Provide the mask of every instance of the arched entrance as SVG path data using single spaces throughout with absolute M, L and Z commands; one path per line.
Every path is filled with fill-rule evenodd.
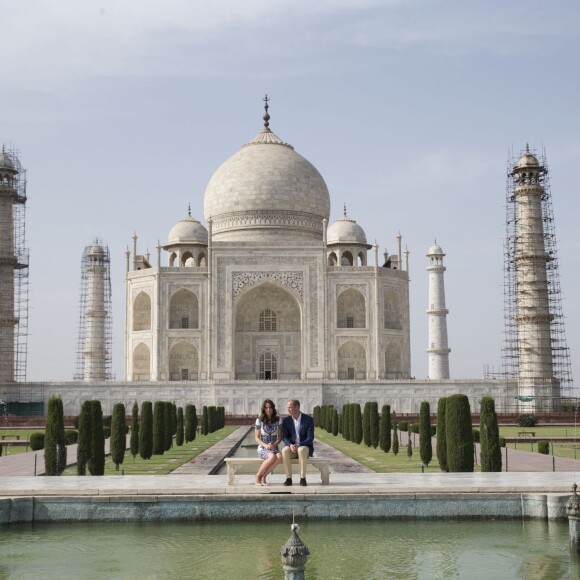
M 301 310 L 297 299 L 288 291 L 270 282 L 266 282 L 252 288 L 242 295 L 235 306 L 235 377 L 239 380 L 260 380 L 297 379 L 301 377 L 301 325 Z

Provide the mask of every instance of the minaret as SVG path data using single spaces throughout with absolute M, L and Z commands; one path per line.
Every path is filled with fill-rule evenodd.
M 449 353 L 446 317 L 448 313 L 445 302 L 444 275 L 446 268 L 443 263 L 444 252 L 435 240 L 434 245 L 430 248 L 428 253 L 429 265 L 427 269 L 429 273 L 429 307 L 427 311 L 429 323 L 429 346 L 427 350 L 429 358 L 428 375 L 431 380 L 449 379 Z
M 559 395 L 558 382 L 555 378 L 552 358 L 551 323 L 554 317 L 550 311 L 547 265 L 552 258 L 546 250 L 542 200 L 545 195 L 544 181 L 547 177 L 547 170 L 529 150 L 526 145 L 526 151 L 513 168 L 510 176 L 513 181 L 513 199 L 516 204 L 517 222 L 515 242 L 516 296 L 516 317 L 518 352 L 518 388 L 520 397 L 537 399 L 533 404 L 534 408 L 542 407 L 546 410 L 550 405 L 551 398 Z M 542 403 L 544 397 L 548 398 Z
M 109 267 L 110 261 L 108 249 L 95 240 L 93 244 L 86 247 L 83 254 L 82 273 L 81 318 L 79 342 L 79 366 L 77 370 L 77 378 L 88 382 L 95 381 L 101 381 L 110 379 L 111 332 L 110 279 Z
M 20 242 L 19 237 L 23 237 L 23 223 L 16 227 L 19 215 L 23 216 L 23 209 L 26 201 L 25 186 L 25 180 L 19 179 L 20 164 L 15 155 L 6 151 L 3 146 L 0 156 L 0 384 L 14 382 L 21 377 L 15 375 L 17 363 L 16 356 L 17 327 L 21 318 L 17 301 L 20 285 L 15 288 L 15 280 L 20 280 L 20 274 L 28 266 L 19 259 L 25 257 L 23 249 L 18 247 Z M 21 370 L 25 373 L 25 368 Z

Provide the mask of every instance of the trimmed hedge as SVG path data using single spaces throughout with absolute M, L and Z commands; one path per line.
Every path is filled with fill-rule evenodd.
M 408 432 L 409 426 L 409 425 L 408 421 L 400 421 L 398 424 L 398 430 L 402 432 Z
M 409 431 L 412 433 L 419 434 L 420 430 L 420 425 L 417 421 L 417 423 L 411 423 L 409 426 Z
M 448 467 L 450 472 L 474 472 L 474 446 L 470 407 L 468 397 L 462 394 L 456 394 L 447 397 L 446 406 L 446 427 L 447 459 Z
M 502 460 L 500 439 L 494 400 L 490 397 L 483 397 L 480 406 L 480 439 L 481 443 L 480 454 L 481 472 L 502 472 Z
M 141 408 L 141 422 L 139 428 L 139 454 L 142 459 L 147 460 L 151 458 L 153 454 L 153 406 L 151 401 L 143 401 Z
M 523 414 L 518 416 L 517 420 L 519 427 L 535 427 L 538 423 L 538 417 L 533 414 Z
M 390 451 L 391 445 L 391 425 L 390 406 L 385 404 L 382 408 L 379 425 L 379 443 L 380 449 L 387 453 Z
M 184 427 L 185 442 L 188 443 L 195 440 L 197 431 L 198 421 L 197 417 L 196 406 L 191 404 L 187 404 L 185 410 L 185 429 Z
M 33 432 L 30 436 L 29 440 L 30 446 L 32 451 L 35 451 L 44 449 L 45 443 L 45 436 L 44 432 Z
M 542 454 L 549 455 L 550 453 L 550 445 L 549 441 L 543 440 L 541 440 L 537 442 L 538 452 Z
M 419 434 L 420 436 L 420 455 L 422 463 L 426 466 L 428 466 L 432 459 L 433 453 L 432 446 L 431 431 L 430 404 L 426 401 L 422 401 L 420 409 Z
M 177 415 L 176 438 L 176 446 L 182 446 L 184 442 L 184 416 L 183 409 L 180 405 L 177 410 Z
M 66 444 L 69 445 L 74 444 L 78 442 L 78 431 L 74 429 L 65 429 L 65 436 Z
M 90 474 L 94 476 L 104 475 L 105 465 L 105 457 L 104 446 L 105 438 L 103 424 L 103 418 L 101 405 L 100 401 L 90 401 L 91 415 L 91 434 L 90 457 L 87 464 Z
M 111 458 L 115 466 L 115 470 L 119 471 L 119 466 L 123 463 L 126 449 L 126 420 L 125 405 L 121 403 L 116 403 L 113 407 L 110 448 Z
M 45 472 L 47 476 L 60 476 L 66 467 L 67 461 L 67 455 L 65 434 L 63 406 L 62 399 L 58 396 L 51 396 L 48 402 L 45 433 L 45 445 L 44 452 Z
M 130 453 L 134 459 L 139 452 L 139 410 L 137 402 L 135 402 L 132 408 L 131 425 L 130 448 Z
M 448 472 L 447 455 L 446 428 L 445 418 L 446 414 L 446 404 L 447 398 L 443 397 L 438 400 L 437 413 L 437 434 L 436 453 L 440 468 L 444 472 Z
M 165 450 L 165 401 L 155 401 L 153 408 L 153 455 L 163 455 Z
M 359 444 L 362 442 L 363 438 L 362 417 L 360 404 L 356 403 L 353 406 L 353 422 L 354 426 L 353 435 L 354 435 L 353 442 Z
M 392 417 L 392 423 L 393 427 L 392 434 L 393 439 L 392 440 L 392 450 L 395 457 L 398 453 L 399 449 L 399 442 L 398 438 L 397 425 L 396 414 L 393 410 Z
M 474 443 L 480 443 L 480 431 L 477 429 L 472 429 Z

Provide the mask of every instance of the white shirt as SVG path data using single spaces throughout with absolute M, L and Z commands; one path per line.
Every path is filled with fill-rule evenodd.
M 300 437 L 299 432 L 301 421 L 301 412 L 296 420 L 293 416 L 293 418 L 296 435 L 296 445 L 300 445 Z

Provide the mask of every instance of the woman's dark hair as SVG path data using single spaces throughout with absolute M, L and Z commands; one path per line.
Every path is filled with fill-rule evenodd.
M 260 416 L 260 421 L 264 424 L 273 424 L 279 421 L 278 413 L 276 409 L 273 401 L 269 399 L 265 399 L 262 404 Z M 271 419 L 267 416 L 265 409 L 266 405 L 270 405 L 273 411 Z

